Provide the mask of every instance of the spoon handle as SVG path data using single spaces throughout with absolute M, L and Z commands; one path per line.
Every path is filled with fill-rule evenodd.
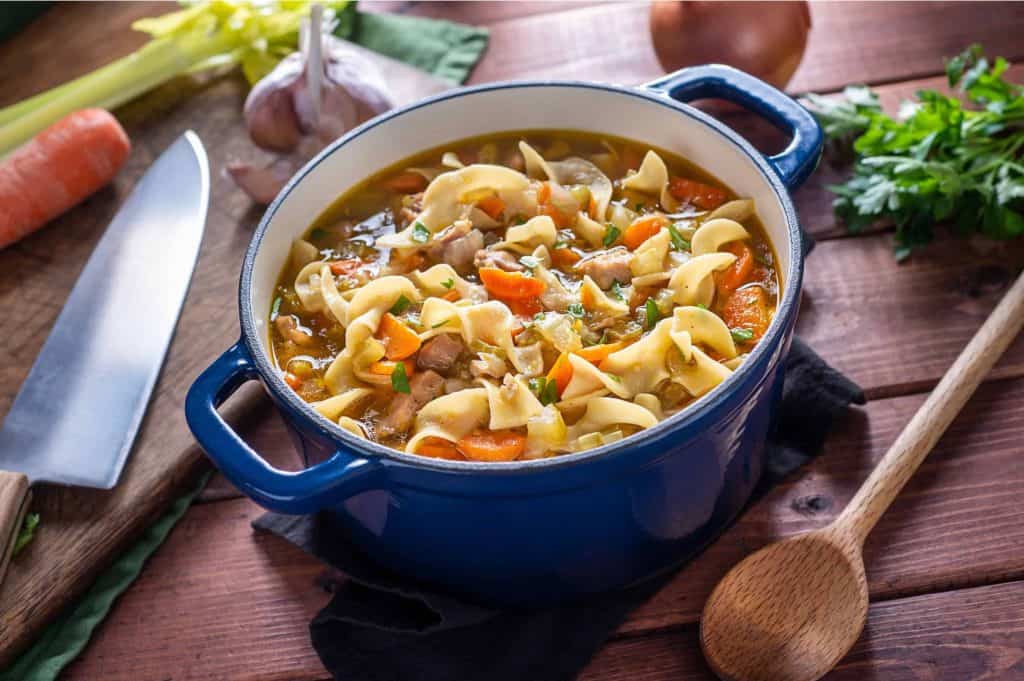
M 982 380 L 1013 340 L 1024 324 L 1024 274 L 1023 272 L 958 357 L 838 518 L 832 523 L 835 530 L 848 536 L 859 546 L 965 404 Z

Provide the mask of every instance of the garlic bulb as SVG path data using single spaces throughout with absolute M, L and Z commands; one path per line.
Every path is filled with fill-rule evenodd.
M 345 42 L 324 31 L 323 6 L 313 4 L 311 17 L 301 40 L 302 48 L 284 59 L 250 91 L 244 106 L 244 114 L 248 132 L 254 143 L 267 150 L 285 155 L 264 168 L 245 163 L 229 163 L 227 170 L 232 179 L 258 203 L 269 203 L 293 173 L 321 149 L 354 127 L 394 106 L 377 66 Z
M 301 137 L 311 135 L 318 138 L 322 145 L 326 145 L 352 128 L 393 106 L 377 67 L 362 55 L 346 47 L 344 41 L 327 35 L 324 44 L 318 108 L 311 96 L 306 55 L 297 52 L 288 56 L 251 90 L 245 102 L 244 113 L 249 134 L 256 144 L 269 150 L 281 152 L 294 151 Z

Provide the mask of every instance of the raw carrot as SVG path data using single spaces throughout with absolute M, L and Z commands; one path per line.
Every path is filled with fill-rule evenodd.
M 526 439 L 524 435 L 510 430 L 500 430 L 498 431 L 477 431 L 465 436 L 458 441 L 456 446 L 459 452 L 467 458 L 472 460 L 493 462 L 514 460 L 520 456 L 525 449 Z
M 495 297 L 504 300 L 517 300 L 535 298 L 545 291 L 546 287 L 545 283 L 538 279 L 514 272 L 509 272 L 496 268 L 479 268 L 479 274 L 480 278 L 488 292 Z
M 546 378 L 549 382 L 554 380 L 556 387 L 559 398 L 571 380 L 573 373 L 573 368 L 568 353 L 562 352 L 549 371 Z
M 14 151 L 0 163 L 0 249 L 15 242 L 69 209 L 111 181 L 126 159 L 130 150 L 130 142 L 124 130 L 111 114 L 101 109 L 86 109 L 71 114 L 42 131 L 33 139 Z
M 397 361 L 386 361 L 382 360 L 371 363 L 368 368 L 369 372 L 377 375 L 390 376 L 394 371 L 398 363 Z M 406 375 L 411 377 L 415 370 L 415 362 L 408 360 L 401 360 L 405 367 Z
M 362 260 L 356 259 L 349 259 L 345 260 L 335 261 L 329 263 L 329 266 L 333 274 L 340 276 L 351 274 L 365 264 Z
M 630 250 L 634 250 L 650 238 L 656 235 L 663 228 L 668 226 L 669 222 L 668 218 L 663 215 L 657 214 L 653 214 L 640 217 L 633 221 L 623 234 L 623 242 Z
M 713 210 L 725 202 L 727 195 L 724 190 L 714 186 L 679 177 L 672 177 L 669 184 L 669 190 L 673 197 L 681 201 L 687 201 L 704 210 Z
M 407 171 L 399 174 L 387 180 L 385 183 L 388 188 L 394 192 L 400 194 L 413 194 L 424 190 L 427 185 L 427 180 L 423 175 L 411 171 Z
M 378 331 L 378 337 L 385 343 L 385 357 L 389 360 L 402 360 L 408 358 L 418 351 L 421 345 L 421 339 L 415 332 L 390 313 L 385 313 L 381 321 Z
M 453 460 L 463 460 L 464 458 L 457 449 L 455 444 L 439 437 L 428 437 L 421 441 L 417 449 L 416 453 L 423 456 L 434 458 Z
M 730 329 L 747 329 L 753 333 L 753 341 L 759 340 L 766 330 L 770 321 L 768 312 L 765 291 L 759 286 L 748 286 L 732 293 L 722 307 L 722 319 Z
M 608 355 L 621 349 L 626 345 L 623 341 L 590 346 L 580 350 L 575 353 L 593 364 L 598 365 L 608 357 Z
M 505 203 L 498 195 L 491 195 L 477 202 L 476 206 L 491 218 L 497 220 L 501 215 L 505 208 Z
M 723 295 L 728 295 L 749 281 L 754 268 L 755 261 L 751 249 L 741 242 L 737 241 L 727 244 L 723 249 L 737 256 L 737 258 L 727 269 L 716 276 L 718 290 Z
M 557 265 L 564 268 L 570 267 L 581 260 L 581 256 L 570 248 L 566 247 L 554 248 L 551 252 L 552 261 Z

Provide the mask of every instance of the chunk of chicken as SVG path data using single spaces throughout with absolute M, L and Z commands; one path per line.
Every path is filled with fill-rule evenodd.
M 478 269 L 483 267 L 498 268 L 508 272 L 519 272 L 524 271 L 525 267 L 520 263 L 516 255 L 508 251 L 502 250 L 478 250 L 475 255 L 474 260 L 474 264 Z
M 472 223 L 467 220 L 457 220 L 451 226 L 434 236 L 426 250 L 427 254 L 432 260 L 446 263 L 459 270 L 466 268 L 473 262 L 474 255 L 484 244 L 483 234 L 478 230 L 472 228 Z
M 434 371 L 428 370 L 423 372 L 415 373 L 409 382 L 410 393 L 396 393 L 395 397 L 391 402 L 386 413 L 380 421 L 376 431 L 379 437 L 391 437 L 408 432 L 418 411 L 429 402 L 442 394 L 444 385 L 444 378 Z
M 631 253 L 623 247 L 616 247 L 606 252 L 600 253 L 579 262 L 575 265 L 574 269 L 582 274 L 590 276 L 601 289 L 609 289 L 616 280 L 621 284 L 628 284 L 632 279 L 632 273 L 630 267 Z
M 429 340 L 421 347 L 417 359 L 417 367 L 424 370 L 432 370 L 444 374 L 450 370 L 466 347 L 459 336 L 454 334 L 444 333 Z
M 315 339 L 308 329 L 300 326 L 297 319 L 292 315 L 282 315 L 277 317 L 274 323 L 282 336 L 300 346 L 307 346 L 312 344 Z
M 411 195 L 411 200 L 401 208 L 398 215 L 401 227 L 405 227 L 412 223 L 418 216 L 422 210 L 423 192 Z

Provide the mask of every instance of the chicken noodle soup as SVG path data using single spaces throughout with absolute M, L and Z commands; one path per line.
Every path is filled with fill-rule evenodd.
M 772 252 L 752 204 L 676 156 L 626 140 L 565 131 L 530 131 L 468 140 L 427 152 L 379 173 L 347 192 L 294 244 L 270 312 L 273 354 L 287 384 L 324 416 L 359 437 L 422 456 L 490 462 L 555 456 L 614 442 L 653 425 L 688 406 L 728 378 L 763 336 L 774 314 L 779 286 Z

